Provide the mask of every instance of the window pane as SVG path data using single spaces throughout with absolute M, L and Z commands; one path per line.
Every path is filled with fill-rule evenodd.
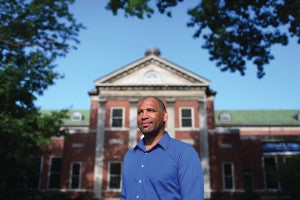
M 224 181 L 224 188 L 227 189 L 233 189 L 233 177 L 232 164 L 230 163 L 226 163 L 228 164 L 223 164 Z
M 75 189 L 78 188 L 79 188 L 79 176 L 73 176 L 72 179 L 71 188 Z
M 76 189 L 80 188 L 80 184 L 81 172 L 81 167 L 80 163 L 72 163 L 72 171 L 71 184 L 71 188 Z
M 55 189 L 59 188 L 60 180 L 61 177 L 60 174 L 51 174 L 49 184 L 49 188 L 54 189 L 52 188 L 57 188 Z
M 61 170 L 62 159 L 60 158 L 52 158 L 51 163 L 51 172 L 60 172 Z
M 229 164 L 224 164 L 224 172 L 226 176 L 231 176 L 232 174 L 231 165 Z
M 120 189 L 121 187 L 121 162 L 112 162 L 111 164 L 110 162 L 109 169 L 109 173 L 110 171 L 109 178 L 109 188 L 112 189 Z
M 122 127 L 122 119 L 113 119 L 113 121 L 112 126 L 115 127 Z
M 80 164 L 76 163 L 73 163 L 73 167 L 72 171 L 73 175 L 79 175 L 80 171 Z
M 110 173 L 116 175 L 120 175 L 121 173 L 121 167 L 120 163 L 111 163 L 110 169 Z
M 182 109 L 182 117 L 191 117 L 191 109 Z
M 192 110 L 190 109 L 181 109 L 181 126 L 184 127 L 192 127 Z
M 51 164 L 49 180 L 49 188 L 55 188 L 55 189 L 59 188 L 61 176 L 62 159 L 63 158 L 52 158 L 51 160 Z
M 122 117 L 122 109 L 113 109 L 113 116 L 116 117 Z
M 120 189 L 121 180 L 120 176 L 115 176 L 117 177 L 111 177 L 110 180 L 109 187 L 112 189 Z
M 276 161 L 274 157 L 266 157 L 268 158 L 264 158 L 265 171 L 266 187 L 268 189 L 278 189 L 278 174 L 276 165 Z
M 182 119 L 182 127 L 191 127 L 192 125 L 191 119 Z
M 112 112 L 112 127 L 122 127 L 123 125 L 123 109 L 113 109 Z

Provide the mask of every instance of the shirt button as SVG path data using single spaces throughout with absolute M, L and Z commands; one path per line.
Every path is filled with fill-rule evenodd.
M 141 165 L 142 168 L 144 168 L 144 165 Z
M 139 195 L 137 195 L 136 197 L 138 200 L 139 196 Z
M 140 183 L 143 181 L 141 180 L 137 181 Z

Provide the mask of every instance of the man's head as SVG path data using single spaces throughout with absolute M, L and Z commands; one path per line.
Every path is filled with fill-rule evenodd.
M 164 133 L 165 125 L 168 119 L 168 116 L 164 102 L 160 99 L 156 97 L 154 97 L 148 96 L 150 97 L 145 97 L 140 100 L 139 99 L 137 110 L 137 124 L 142 133 L 146 136 L 145 137 L 149 136 L 153 136 Z

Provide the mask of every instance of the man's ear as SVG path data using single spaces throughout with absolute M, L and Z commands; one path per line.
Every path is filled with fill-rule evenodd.
M 164 113 L 163 119 L 165 123 L 166 122 L 168 121 L 168 114 L 166 110 Z

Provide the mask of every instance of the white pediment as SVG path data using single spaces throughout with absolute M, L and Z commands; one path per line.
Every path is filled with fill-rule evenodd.
M 195 74 L 156 55 L 148 55 L 143 58 L 136 61 L 110 74 L 99 79 L 94 82 L 96 86 L 107 85 L 114 86 L 112 85 L 121 86 L 147 85 L 200 85 L 207 86 L 211 83 L 209 81 L 200 76 Z

